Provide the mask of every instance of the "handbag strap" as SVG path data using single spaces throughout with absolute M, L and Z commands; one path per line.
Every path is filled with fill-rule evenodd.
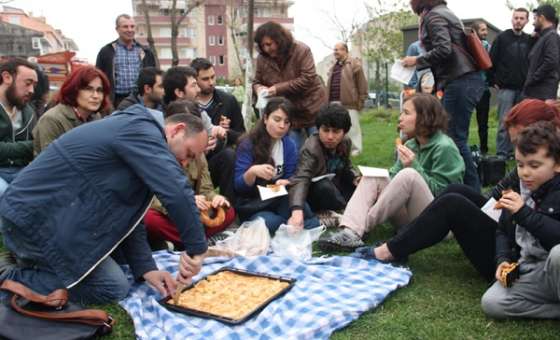
M 60 307 L 64 306 L 67 302 L 68 298 L 67 290 L 63 289 L 58 289 L 54 291 L 47 295 L 42 295 L 35 292 L 30 289 L 22 284 L 11 280 L 5 280 L 0 287 L 0 289 L 5 290 L 11 292 L 28 300 L 32 302 L 41 304 L 52 307 Z
M 47 306 L 60 308 L 67 303 L 67 290 L 63 289 L 59 289 L 46 296 L 35 292 L 20 283 L 10 280 L 5 280 L 0 287 L 2 289 L 13 293 L 11 300 L 11 307 L 20 314 L 32 317 L 54 321 L 78 323 L 96 326 L 102 326 L 101 333 L 106 334 L 111 330 L 115 322 L 113 318 L 103 310 L 95 309 L 87 309 L 69 312 L 55 312 L 33 311 L 24 309 L 18 302 L 20 298 Z

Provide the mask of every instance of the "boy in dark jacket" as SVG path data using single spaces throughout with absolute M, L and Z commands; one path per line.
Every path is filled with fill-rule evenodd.
M 351 126 L 351 120 L 348 112 L 341 104 L 330 104 L 321 109 L 315 122 L 319 132 L 308 138 L 302 148 L 296 173 L 291 179 L 292 184 L 289 193 L 290 207 L 292 211 L 292 223 L 303 222 L 303 216 L 297 216 L 301 213 L 306 201 L 310 204 L 313 211 L 343 210 L 355 189 L 356 175 L 353 170 L 350 158 L 351 142 L 346 136 Z
M 560 157 L 560 134 L 552 123 L 540 121 L 524 130 L 517 141 L 516 154 L 519 182 L 512 184 L 512 191 L 503 194 L 499 202 L 503 207 L 498 229 L 496 233 L 496 281 L 482 298 L 482 308 L 487 315 L 494 318 L 524 317 L 535 318 L 560 319 Z M 513 262 L 519 263 L 520 278 L 507 288 L 501 272 Z

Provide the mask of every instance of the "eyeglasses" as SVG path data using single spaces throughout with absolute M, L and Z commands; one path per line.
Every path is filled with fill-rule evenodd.
M 99 87 L 95 88 L 91 86 L 87 86 L 81 90 L 88 92 L 86 93 L 91 94 L 93 94 L 95 92 L 102 95 L 104 94 L 104 90 L 103 87 Z

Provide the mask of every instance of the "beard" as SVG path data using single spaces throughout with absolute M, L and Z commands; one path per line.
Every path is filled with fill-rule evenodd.
M 203 88 L 200 89 L 200 93 L 203 95 L 210 95 L 214 93 L 215 87 L 210 87 L 206 88 L 203 89 Z
M 10 105 L 11 105 L 15 106 L 18 110 L 22 110 L 25 106 L 29 100 L 24 100 L 26 99 L 17 96 L 16 93 L 15 85 L 13 82 L 8 88 L 5 93 L 6 99 Z

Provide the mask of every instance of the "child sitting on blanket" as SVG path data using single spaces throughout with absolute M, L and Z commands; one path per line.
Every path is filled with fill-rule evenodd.
M 298 225 L 303 225 L 303 205 L 307 201 L 313 211 L 322 211 L 324 217 L 337 216 L 333 211 L 343 210 L 346 206 L 355 189 L 358 177 L 352 168 L 352 163 L 350 157 L 352 142 L 346 135 L 351 127 L 351 120 L 347 109 L 339 104 L 329 104 L 321 109 L 316 120 L 316 125 L 318 132 L 309 137 L 305 142 L 300 152 L 299 160 L 295 175 L 291 179 L 291 186 L 289 194 L 291 217 L 287 224 Z M 324 221 L 335 221 L 336 218 L 320 218 L 322 223 L 328 226 Z M 325 177 L 319 180 L 320 176 L 331 175 L 332 178 Z

